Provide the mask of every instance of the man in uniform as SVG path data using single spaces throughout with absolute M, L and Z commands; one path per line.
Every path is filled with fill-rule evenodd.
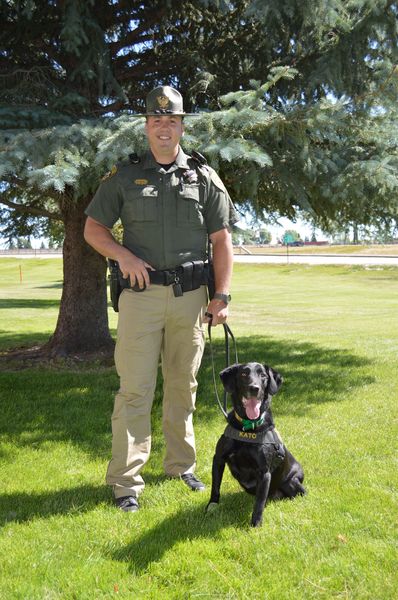
M 137 498 L 145 486 L 140 471 L 149 458 L 151 439 L 150 418 L 160 355 L 163 375 L 163 430 L 166 443 L 164 470 L 170 477 L 178 477 L 193 491 L 202 491 L 205 486 L 195 475 L 196 457 L 193 424 L 197 384 L 196 378 L 204 348 L 204 323 L 211 319 L 214 326 L 227 320 L 233 256 L 230 228 L 237 218 L 227 191 L 218 176 L 203 160 L 185 154 L 179 144 L 183 131 L 183 102 L 179 92 L 166 85 L 151 90 L 146 99 L 145 129 L 150 151 L 114 168 L 101 184 L 86 211 L 85 240 L 102 255 L 117 261 L 123 277 L 130 280 L 131 287 L 124 289 L 120 297 L 115 363 L 120 380 L 120 389 L 116 396 L 112 421 L 112 456 L 105 479 L 113 488 L 116 506 L 129 513 L 139 509 Z M 192 275 L 192 265 L 200 265 L 206 258 L 208 235 L 212 243 L 216 293 L 209 303 L 206 286 Z M 110 230 L 120 217 L 124 229 L 123 246 L 116 242 Z

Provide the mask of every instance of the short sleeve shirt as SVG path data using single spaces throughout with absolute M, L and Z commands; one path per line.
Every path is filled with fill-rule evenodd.
M 175 162 L 168 171 L 156 162 L 150 151 L 135 164 L 122 163 L 115 167 L 104 179 L 86 210 L 86 214 L 110 229 L 120 218 L 123 228 L 123 245 L 156 269 L 172 268 L 185 262 L 196 260 L 205 260 L 207 249 L 207 236 L 222 229 L 231 227 L 238 218 L 226 188 L 214 170 L 187 155 L 180 149 Z

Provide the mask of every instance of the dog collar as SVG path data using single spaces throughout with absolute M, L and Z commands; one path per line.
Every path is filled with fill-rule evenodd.
M 277 431 L 272 427 L 264 431 L 258 432 L 251 432 L 243 431 L 235 429 L 232 425 L 228 424 L 224 432 L 224 436 L 228 438 L 236 440 L 242 442 L 246 442 L 263 445 L 270 444 L 277 446 L 283 451 L 283 443 Z
M 242 424 L 242 427 L 243 431 L 252 430 L 253 430 L 260 426 L 264 423 L 265 419 L 265 412 L 256 420 L 245 419 L 241 418 L 234 410 L 234 415 L 237 420 Z

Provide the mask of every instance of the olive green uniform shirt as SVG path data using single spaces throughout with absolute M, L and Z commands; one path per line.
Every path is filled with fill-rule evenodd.
M 124 162 L 113 168 L 104 179 L 86 210 L 86 214 L 110 229 L 120 219 L 123 226 L 123 245 L 156 269 L 169 269 L 188 261 L 206 260 L 207 244 L 207 236 L 222 229 L 231 227 L 238 219 L 229 195 L 221 180 L 211 167 L 203 165 L 183 152 L 181 147 L 175 162 L 168 171 L 156 162 L 150 151 L 135 164 Z

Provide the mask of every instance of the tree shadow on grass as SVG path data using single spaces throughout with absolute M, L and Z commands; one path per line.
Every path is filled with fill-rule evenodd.
M 8 364 L 7 357 L 12 356 L 15 351 L 26 349 L 27 352 L 30 349 L 39 347 L 47 342 L 50 336 L 50 332 L 44 333 L 40 332 L 30 333 L 22 333 L 18 334 L 13 331 L 0 330 L 0 350 L 3 354 L 0 357 L 0 370 L 7 368 Z M 20 369 L 22 366 L 20 359 L 19 362 L 13 366 Z
M 63 287 L 63 281 L 59 281 L 52 284 L 43 285 L 39 286 L 36 286 L 37 289 L 62 289 Z
M 111 494 L 110 489 L 105 486 L 85 485 L 81 486 L 49 492 L 37 493 L 20 493 L 4 494 L 0 495 L 0 528 L 10 522 L 17 522 L 19 523 L 28 522 L 38 518 L 47 518 L 55 515 L 78 514 L 94 509 L 99 504 L 103 502 L 110 503 Z
M 309 342 L 285 341 L 257 336 L 238 338 L 238 360 L 242 363 L 252 361 L 268 364 L 282 374 L 284 382 L 280 392 L 274 401 L 274 411 L 280 414 L 293 414 L 297 416 L 303 416 L 309 412 L 312 406 L 342 400 L 350 390 L 368 385 L 375 381 L 375 377 L 363 373 L 363 368 L 369 367 L 371 361 L 343 349 L 327 348 Z M 198 379 L 199 383 L 199 401 L 204 419 L 212 413 L 212 408 L 216 406 L 210 350 L 207 346 Z M 224 393 L 218 373 L 225 367 L 225 350 L 222 340 L 212 345 L 215 358 L 215 368 L 218 394 L 220 399 Z M 233 347 L 230 352 L 232 364 L 235 360 Z
M 38 309 L 40 310 L 48 308 L 58 308 L 60 303 L 60 299 L 25 299 L 12 298 L 10 299 L 0 299 L 0 309 Z
M 1 458 L 12 462 L 19 448 L 46 448 L 48 443 L 72 443 L 89 455 L 107 462 L 110 457 L 111 439 L 110 422 L 114 394 L 118 387 L 118 379 L 114 369 L 91 368 L 85 371 L 52 371 L 43 368 L 14 372 L 0 372 L 1 411 L 0 416 L 0 441 L 5 441 Z M 307 342 L 299 343 L 253 336 L 239 338 L 239 357 L 240 361 L 255 360 L 269 364 L 281 372 L 285 380 L 282 390 L 275 400 L 274 415 L 287 414 L 301 417 L 309 414 L 313 406 L 323 403 L 344 400 L 348 391 L 370 384 L 374 379 L 369 373 L 369 360 L 341 349 L 331 349 Z M 131 563 L 132 569 L 145 570 L 150 562 L 160 560 L 166 551 L 180 541 L 193 536 L 214 538 L 221 529 L 230 526 L 248 526 L 254 500 L 242 491 L 235 494 L 223 494 L 220 509 L 215 515 L 204 515 L 205 503 L 183 510 L 165 520 L 113 554 L 115 559 Z M 110 501 L 109 487 L 86 485 L 65 490 L 37 494 L 26 492 L 0 496 L 0 524 L 11 520 L 26 521 L 36 518 L 45 518 L 54 514 L 80 513 L 89 510 L 102 501 Z M 196 429 L 218 427 L 220 414 L 215 401 L 210 355 L 207 347 L 199 376 L 198 411 L 196 418 Z M 149 467 L 144 477 L 149 484 L 158 482 L 161 471 L 161 457 L 164 447 L 161 429 L 161 382 L 159 378 L 153 412 L 153 444 L 151 462 L 156 468 Z M 216 373 L 224 367 L 224 341 L 216 340 L 213 345 L 216 358 Z M 212 446 L 207 452 L 215 452 Z
M 28 369 L 16 372 L 0 371 L 0 393 L 1 397 L 0 436 L 12 437 L 15 447 L 24 447 L 33 443 L 39 446 L 49 441 L 58 442 L 70 441 L 90 455 L 108 459 L 110 451 L 110 424 L 114 395 L 118 388 L 119 382 L 115 369 L 92 365 L 85 370 Z M 286 414 L 301 417 L 311 412 L 312 407 L 322 403 L 335 402 L 345 399 L 347 392 L 373 382 L 374 378 L 361 372 L 371 362 L 340 349 L 330 349 L 307 343 L 290 344 L 285 341 L 253 337 L 239 339 L 239 357 L 241 361 L 255 360 L 269 364 L 281 372 L 284 378 L 284 384 L 274 403 L 274 415 Z M 215 398 L 210 356 L 207 348 L 200 372 L 197 402 L 196 428 L 209 427 L 219 413 Z M 156 391 L 152 419 L 154 427 L 153 438 L 153 453 L 162 451 L 162 443 L 157 447 L 157 439 L 161 438 L 162 384 L 159 376 Z M 216 341 L 214 345 L 217 379 L 218 373 L 223 367 L 223 343 Z M 223 390 L 219 384 L 219 396 Z
M 110 448 L 110 421 L 113 405 L 114 394 L 118 387 L 118 379 L 113 368 L 104 369 L 93 366 L 90 370 L 72 372 L 67 370 L 28 369 L 16 372 L 0 372 L 0 383 L 1 410 L 0 417 L 0 439 L 11 440 L 15 449 L 29 447 L 39 448 L 49 442 L 70 442 L 95 458 L 109 458 Z

